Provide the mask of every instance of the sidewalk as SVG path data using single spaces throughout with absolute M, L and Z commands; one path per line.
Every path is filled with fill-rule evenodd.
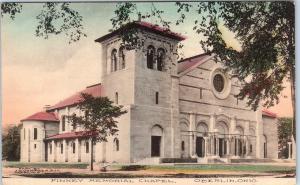
M 255 177 L 286 177 L 288 174 L 268 173 L 238 171 L 232 172 L 234 171 L 225 171 L 209 170 L 193 171 L 191 170 L 178 172 L 177 170 L 171 171 L 173 170 L 156 170 L 148 169 L 150 170 L 128 171 L 124 171 L 108 168 L 108 172 L 102 172 L 98 169 L 94 169 L 94 171 L 90 171 L 90 169 L 75 169 L 71 168 L 67 169 L 58 169 L 58 173 L 41 173 L 36 175 L 28 174 L 17 174 L 15 173 L 18 168 L 3 168 L 3 177 L 22 177 L 26 176 L 37 177 L 44 177 L 45 175 L 49 175 L 46 177 L 51 177 L 51 174 L 56 175 L 53 177 L 83 177 L 81 178 L 90 177 L 101 177 L 105 178 L 118 177 L 118 176 L 131 178 L 134 177 L 138 178 L 139 177 L 194 177 L 250 177 L 248 176 Z

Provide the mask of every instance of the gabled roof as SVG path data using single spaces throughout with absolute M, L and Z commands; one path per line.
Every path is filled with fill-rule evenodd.
M 76 105 L 82 99 L 81 94 L 82 93 L 89 94 L 95 97 L 99 97 L 101 96 L 101 92 L 102 88 L 101 84 L 94 84 L 96 85 L 89 86 L 85 89 L 79 92 L 78 92 L 71 96 L 59 102 L 53 106 L 48 109 L 50 110 L 63 108 L 67 106 Z
M 211 55 L 204 53 L 202 54 L 201 54 L 184 59 L 178 62 L 178 74 L 185 74 L 198 66 L 204 63 L 213 57 L 215 55 Z
M 274 113 L 268 110 L 262 110 L 262 115 L 265 116 L 273 118 L 277 118 L 277 117 L 276 113 Z
M 87 131 L 80 131 L 76 132 L 70 132 L 58 134 L 50 136 L 44 139 L 47 140 L 62 139 L 68 139 L 77 138 L 88 137 L 96 135 L 96 133 L 95 132 Z
M 44 121 L 59 122 L 59 120 L 54 113 L 50 112 L 38 112 L 20 121 Z
M 124 30 L 131 28 L 138 28 L 164 36 L 170 38 L 180 41 L 184 40 L 187 38 L 177 33 L 173 32 L 167 29 L 161 27 L 157 25 L 152 24 L 147 22 L 141 21 L 135 21 L 130 23 L 129 23 L 124 26 L 123 27 L 116 30 L 101 37 L 95 40 L 95 42 L 101 42 L 107 39 L 119 34 Z

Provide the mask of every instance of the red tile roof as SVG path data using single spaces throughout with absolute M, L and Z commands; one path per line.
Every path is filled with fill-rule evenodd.
M 172 36 L 177 39 L 181 41 L 181 40 L 185 40 L 186 38 L 186 37 L 178 33 L 173 32 L 165 28 L 160 27 L 160 26 L 149 23 L 149 22 L 140 21 L 135 23 L 138 24 L 144 27 L 151 29 L 153 31 L 157 31 L 161 33 L 166 34 L 170 36 Z
M 274 113 L 268 110 L 262 110 L 262 115 L 265 116 L 275 118 L 277 117 L 276 113 Z
M 59 120 L 54 113 L 50 112 L 40 112 L 36 113 L 20 121 L 46 121 L 59 122 Z
M 57 109 L 66 107 L 67 106 L 75 105 L 76 104 L 82 99 L 81 94 L 82 93 L 90 94 L 91 95 L 95 97 L 97 97 L 101 96 L 101 92 L 102 88 L 101 84 L 95 84 L 97 85 L 89 86 L 85 89 L 79 92 L 78 92 L 71 96 L 59 102 L 50 108 L 49 110 Z
M 45 140 L 61 139 L 69 139 L 76 138 L 89 137 L 97 134 L 95 132 L 87 131 L 79 131 L 77 132 L 71 132 L 58 134 L 50 136 L 44 139 L 47 139 Z
M 210 55 L 205 54 L 201 54 L 199 55 L 198 55 L 184 59 L 178 62 L 178 73 L 184 72 L 185 71 L 191 67 L 199 64 L 200 63 L 206 61 L 204 60 L 203 59 Z
M 107 39 L 116 35 L 120 34 L 122 30 L 135 27 L 135 28 L 139 28 L 152 32 L 168 37 L 176 40 L 181 41 L 186 39 L 187 38 L 178 33 L 173 32 L 165 28 L 163 28 L 157 25 L 152 24 L 147 22 L 141 21 L 135 21 L 125 25 L 124 27 L 118 29 L 95 40 L 95 42 L 101 42 Z

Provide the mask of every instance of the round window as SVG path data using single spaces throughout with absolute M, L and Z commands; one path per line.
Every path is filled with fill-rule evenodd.
M 220 74 L 216 74 L 213 79 L 213 83 L 214 87 L 217 92 L 222 92 L 224 88 L 224 85 L 225 81 L 222 75 Z

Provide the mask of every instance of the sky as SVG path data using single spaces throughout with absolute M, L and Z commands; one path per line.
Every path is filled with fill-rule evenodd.
M 27 3 L 23 5 L 23 9 L 21 14 L 17 14 L 14 21 L 5 15 L 1 21 L 1 45 L 2 79 L 2 121 L 3 125 L 18 124 L 20 120 L 32 114 L 43 110 L 44 105 L 52 105 L 78 91 L 82 90 L 87 86 L 101 82 L 101 48 L 99 44 L 94 42 L 94 40 L 108 33 L 108 30 L 112 28 L 110 20 L 114 15 L 115 3 L 74 3 L 70 6 L 78 11 L 83 17 L 83 21 L 84 31 L 88 36 L 75 43 L 68 44 L 68 40 L 64 35 L 52 36 L 47 39 L 34 36 L 37 23 L 36 17 L 42 9 L 42 4 L 36 3 Z M 183 51 L 186 58 L 203 52 L 199 43 L 202 37 L 192 31 L 193 22 L 198 15 L 191 13 L 184 24 L 180 26 L 171 26 L 171 30 L 187 36 L 187 39 L 183 42 L 184 46 Z M 290 98 L 290 89 L 286 88 L 281 94 L 281 99 L 280 104 L 270 109 L 275 112 L 280 116 L 292 116 L 292 110 Z M 163 15 L 165 19 L 173 21 L 180 17 L 177 13 L 173 2 L 169 3 L 156 3 L 156 6 L 165 11 Z M 234 39 L 234 35 L 230 32 L 225 27 L 221 27 L 226 42 L 231 46 L 235 48 L 239 48 L 239 43 Z M 151 9 L 151 3 L 138 3 L 138 9 L 143 12 Z M 146 21 L 157 23 L 155 19 L 150 19 Z M 290 85 L 285 83 L 287 87 Z

